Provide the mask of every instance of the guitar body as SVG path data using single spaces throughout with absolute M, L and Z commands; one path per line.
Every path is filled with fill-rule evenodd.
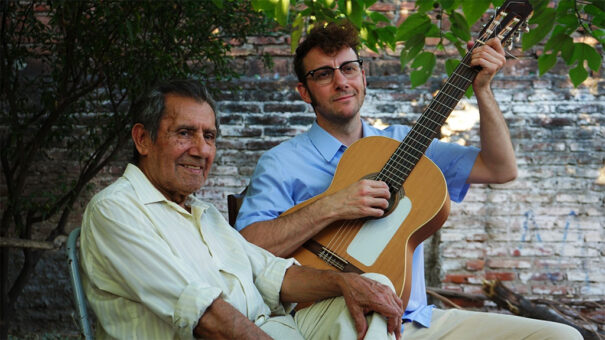
M 380 219 L 371 220 L 365 219 L 337 221 L 312 238 L 364 272 L 374 272 L 383 274 L 391 279 L 397 293 L 406 305 L 410 295 L 412 256 L 416 247 L 443 225 L 449 213 L 449 197 L 444 177 L 437 166 L 423 155 L 420 160 L 403 185 L 402 197 L 397 201 L 393 211 Z M 327 195 L 334 193 L 363 178 L 368 178 L 380 171 L 399 145 L 398 141 L 386 137 L 374 136 L 361 139 L 350 146 L 343 155 L 337 167 L 332 183 L 325 192 L 295 206 L 283 214 L 289 214 Z M 316 268 L 338 270 L 304 247 L 300 247 L 293 255 L 301 264 Z M 386 229 L 392 229 L 388 234 L 375 240 L 372 236 L 355 237 L 362 231 L 375 235 Z M 388 219 L 391 227 L 368 224 Z M 373 253 L 368 259 L 366 253 Z

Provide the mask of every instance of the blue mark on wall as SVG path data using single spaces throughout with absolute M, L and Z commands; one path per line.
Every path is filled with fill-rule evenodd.
M 543 243 L 540 233 L 540 229 L 535 220 L 535 216 L 533 210 L 527 210 L 524 215 L 524 220 L 522 226 L 523 230 L 518 247 L 519 250 L 523 249 L 524 244 L 530 242 L 528 239 L 532 234 L 535 238 L 535 242 L 539 243 Z M 563 257 L 565 256 L 564 252 L 566 243 L 568 242 L 568 238 L 572 230 L 572 222 L 578 217 L 575 211 L 571 210 L 568 214 L 566 218 L 563 230 L 563 235 L 559 253 L 558 264 L 560 265 Z M 584 282 L 586 287 L 589 288 L 589 274 L 586 265 L 586 260 L 581 260 L 581 268 L 585 275 Z M 583 238 L 583 235 L 579 227 L 578 223 L 575 223 L 575 228 L 577 232 L 577 241 L 581 242 Z M 557 277 L 552 273 L 548 272 L 548 265 L 546 265 L 547 272 L 546 274 L 551 282 L 555 281 Z M 582 246 L 582 255 L 586 255 L 586 248 Z

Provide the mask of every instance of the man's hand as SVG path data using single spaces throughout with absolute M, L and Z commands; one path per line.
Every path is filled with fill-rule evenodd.
M 476 47 L 472 52 L 471 59 L 471 66 L 480 66 L 481 70 L 477 75 L 473 83 L 474 90 L 480 89 L 488 87 L 495 74 L 503 67 L 506 62 L 505 53 L 499 39 L 493 38 L 487 41 L 484 45 Z M 474 43 L 470 42 L 468 44 L 468 48 L 472 47 Z
M 387 322 L 387 330 L 390 334 L 394 332 L 397 339 L 399 339 L 402 320 L 404 310 L 402 301 L 391 288 L 378 282 L 356 274 L 348 273 L 342 273 L 343 280 L 341 285 L 342 293 L 351 315 L 354 321 L 358 335 L 358 339 L 363 339 L 368 328 L 365 315 L 371 312 L 377 312 L 386 318 Z
M 354 183 L 343 189 L 318 201 L 327 211 L 331 212 L 333 220 L 354 219 L 368 217 L 381 217 L 388 206 L 388 200 L 390 196 L 389 188 L 385 182 L 366 179 Z

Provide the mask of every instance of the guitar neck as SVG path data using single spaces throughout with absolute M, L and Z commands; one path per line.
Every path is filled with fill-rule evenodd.
M 482 45 L 491 38 L 496 38 L 503 44 L 507 43 L 512 35 L 531 14 L 533 9 L 529 2 L 516 0 L 517 1 L 506 1 L 496 14 L 480 33 L 475 45 L 465 56 L 422 114 L 420 118 L 376 177 L 376 179 L 386 182 L 392 192 L 398 192 L 450 114 L 456 106 L 477 75 L 478 70 L 470 66 L 472 51 L 476 46 Z
M 439 130 L 465 93 L 477 75 L 478 71 L 470 66 L 471 55 L 472 49 L 461 61 L 453 73 L 431 101 L 417 122 L 394 153 L 378 175 L 377 180 L 386 181 L 391 189 L 400 188 L 439 131 Z

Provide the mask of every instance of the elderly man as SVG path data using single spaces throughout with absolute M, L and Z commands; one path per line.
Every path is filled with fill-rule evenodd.
M 206 338 L 259 339 L 269 338 L 290 339 L 362 338 L 375 339 L 399 337 L 403 305 L 384 276 L 370 275 L 374 280 L 359 275 L 317 270 L 296 265 L 293 259 L 279 258 L 248 242 L 230 226 L 213 206 L 193 196 L 207 178 L 215 156 L 218 127 L 214 103 L 200 82 L 179 79 L 159 86 L 147 95 L 132 128 L 136 164 L 129 164 L 121 178 L 95 196 L 88 205 L 84 215 L 81 238 L 81 259 L 85 292 L 98 319 L 97 336 L 101 338 L 123 338 L 162 339 L 202 337 Z M 298 311 L 294 319 L 290 314 L 294 302 L 308 302 L 321 301 Z

